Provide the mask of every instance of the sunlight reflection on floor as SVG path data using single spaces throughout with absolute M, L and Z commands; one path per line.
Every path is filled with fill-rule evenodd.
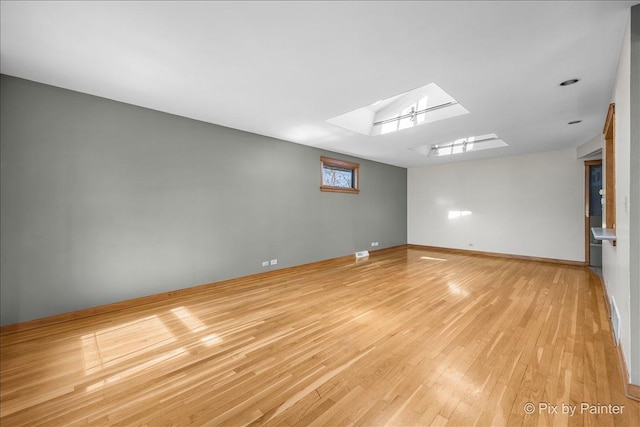
M 171 349 L 168 345 L 177 341 L 175 334 L 171 330 L 171 323 L 167 323 L 159 316 L 155 315 L 103 329 L 81 336 L 85 376 L 95 374 L 106 369 L 115 367 L 130 359 L 141 356 L 151 351 L 158 352 L 158 356 L 137 365 L 127 367 L 105 378 L 101 378 L 86 388 L 90 391 L 147 369 L 155 367 L 175 357 L 185 355 L 193 345 L 205 345 L 209 347 L 223 341 L 216 333 L 209 333 L 203 336 L 197 332 L 206 331 L 207 326 L 186 307 L 181 306 L 170 310 L 189 330 L 193 335 L 193 340 L 187 336 L 186 341 L 181 348 Z M 181 343 L 184 337 L 180 335 Z

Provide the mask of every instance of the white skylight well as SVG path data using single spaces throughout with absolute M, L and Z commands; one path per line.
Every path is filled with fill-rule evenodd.
M 327 120 L 331 124 L 353 131 L 372 136 L 386 134 L 428 123 L 470 113 L 453 98 L 434 83 L 426 85 L 405 93 L 388 98 Z
M 500 137 L 495 134 L 486 134 L 478 136 L 472 136 L 442 143 L 432 144 L 411 148 L 409 149 L 425 156 L 444 156 L 469 152 L 503 147 L 508 145 Z

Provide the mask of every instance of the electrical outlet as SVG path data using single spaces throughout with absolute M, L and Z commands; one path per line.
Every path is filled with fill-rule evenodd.
M 262 267 L 266 267 L 269 266 L 269 261 L 263 261 L 262 263 Z
M 629 205 L 628 201 L 628 197 L 626 195 L 624 198 L 624 212 L 627 213 L 628 213 L 628 205 Z
M 270 261 L 270 265 L 277 265 L 278 261 L 277 259 L 273 259 Z
M 379 242 L 372 242 L 371 245 L 372 247 L 376 247 L 379 246 Z

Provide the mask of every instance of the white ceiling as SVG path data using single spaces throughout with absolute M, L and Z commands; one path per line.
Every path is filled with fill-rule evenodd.
M 2 73 L 238 129 L 404 167 L 576 147 L 602 132 L 630 7 L 639 1 L 439 2 L 78 2 L 1 2 L 0 69 Z M 381 136 L 366 136 L 328 124 L 327 119 L 433 82 L 471 111 L 465 115 Z M 407 148 L 489 133 L 497 133 L 510 147 L 440 158 L 427 158 Z M 570 78 L 581 78 L 577 85 L 560 88 L 559 83 Z M 566 123 L 579 118 L 584 122 L 574 126 Z

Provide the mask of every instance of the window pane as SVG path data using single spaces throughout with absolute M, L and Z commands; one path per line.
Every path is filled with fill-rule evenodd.
M 415 125 L 414 120 L 412 117 L 406 117 L 400 120 L 398 129 L 400 130 L 412 127 Z M 414 104 L 409 107 L 403 110 L 402 109 L 401 115 L 406 115 L 412 113 L 414 110 L 415 112 L 416 104 Z
M 425 97 L 419 100 L 418 102 L 417 111 L 421 111 L 427 108 L 427 106 L 428 96 L 425 96 Z M 426 117 L 426 113 L 422 113 L 422 114 L 417 115 L 417 123 L 415 124 L 419 124 L 423 123 Z
M 327 186 L 343 188 L 353 188 L 353 171 L 340 169 L 331 167 L 323 167 L 323 185 Z
M 383 124 L 381 130 L 381 134 L 384 134 L 394 132 L 398 130 L 398 121 L 391 121 L 393 122 L 385 123 Z M 398 117 L 400 116 L 395 116 Z

